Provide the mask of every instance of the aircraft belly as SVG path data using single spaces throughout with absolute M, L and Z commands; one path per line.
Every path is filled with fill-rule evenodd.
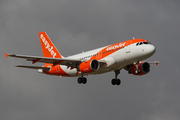
M 73 77 L 76 76 L 78 75 L 76 74 L 80 73 L 76 70 L 78 69 L 73 68 L 75 69 L 67 68 L 67 66 L 61 66 L 61 67 L 63 70 L 65 72 L 69 75 Z

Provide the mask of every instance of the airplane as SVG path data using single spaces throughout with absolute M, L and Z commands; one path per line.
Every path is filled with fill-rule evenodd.
M 148 41 L 144 39 L 137 39 L 133 38 L 133 39 L 114 44 L 99 48 L 85 52 L 66 57 L 63 57 L 59 52 L 45 31 L 39 33 L 39 36 L 42 48 L 43 53 L 44 57 L 36 56 L 23 55 L 13 54 L 6 54 L 5 52 L 5 57 L 13 57 L 25 59 L 28 61 L 32 61 L 32 65 L 38 62 L 45 63 L 45 65 L 41 66 L 35 66 L 17 65 L 16 67 L 35 69 L 37 69 L 39 73 L 43 73 L 43 74 L 60 76 L 71 77 L 78 77 L 77 82 L 80 84 L 86 84 L 87 80 L 85 76 L 91 75 L 102 74 L 108 72 L 114 71 L 115 75 L 115 78 L 112 79 L 111 82 L 112 85 L 119 85 L 121 84 L 121 80 L 116 77 L 121 73 L 120 72 L 121 69 L 125 69 L 130 74 L 136 75 L 140 76 L 149 73 L 150 69 L 150 64 L 155 64 L 157 67 L 157 64 L 161 62 L 157 61 L 151 62 L 146 62 L 142 61 L 152 56 L 156 51 L 155 47 Z

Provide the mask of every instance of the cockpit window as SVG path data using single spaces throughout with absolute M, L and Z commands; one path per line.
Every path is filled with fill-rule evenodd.
M 141 41 L 139 45 L 142 45 L 144 43 L 142 42 Z
M 150 44 L 147 42 L 142 42 L 145 44 Z
M 149 42 L 139 42 L 135 45 L 138 46 L 144 44 L 152 44 Z

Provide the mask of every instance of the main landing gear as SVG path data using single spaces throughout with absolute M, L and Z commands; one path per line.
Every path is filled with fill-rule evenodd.
M 80 85 L 81 83 L 86 84 L 87 83 L 87 79 L 84 77 L 79 77 L 77 80 L 77 81 Z
M 115 73 L 115 79 L 112 79 L 111 83 L 113 84 L 111 85 L 120 85 L 121 84 L 121 80 L 117 78 L 118 74 L 120 74 L 120 70 L 116 70 L 114 71 Z
M 81 73 L 81 77 L 78 78 L 77 81 L 80 85 L 82 83 L 85 84 L 87 83 L 87 81 L 86 77 L 83 77 L 83 73 Z

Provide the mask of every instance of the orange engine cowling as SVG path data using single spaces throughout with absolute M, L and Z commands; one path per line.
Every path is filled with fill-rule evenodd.
M 84 73 L 88 73 L 98 70 L 100 65 L 99 66 L 99 62 L 96 60 L 87 60 L 89 61 L 82 62 L 79 66 L 79 70 Z
M 130 70 L 130 74 L 131 73 L 134 75 L 143 75 L 147 74 L 150 70 L 150 64 L 147 62 L 140 62 L 138 65 L 138 70 L 140 70 L 140 73 L 136 73 L 136 65 L 133 65 Z

